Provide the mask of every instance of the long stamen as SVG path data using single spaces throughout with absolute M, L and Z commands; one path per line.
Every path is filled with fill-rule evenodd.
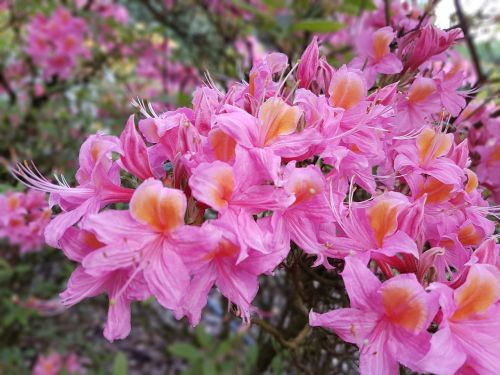
M 400 140 L 406 140 L 415 139 L 422 131 L 425 127 L 425 125 L 424 125 L 419 128 L 411 131 L 410 132 L 400 136 L 393 137 L 393 139 Z
M 61 183 L 57 177 L 56 180 L 58 180 L 59 184 L 55 184 L 46 179 L 35 166 L 33 162 L 31 162 L 31 168 L 26 160 L 24 163 L 19 163 L 14 167 L 10 167 L 10 172 L 15 179 L 32 189 L 48 193 L 67 193 L 71 192 L 73 194 L 89 194 L 93 192 L 93 189 L 79 187 L 73 188 L 68 186 L 67 183 Z
M 153 108 L 152 107 L 151 103 L 148 103 L 148 105 L 145 104 L 144 100 L 138 97 L 133 99 L 132 98 L 131 105 L 133 106 L 139 110 L 146 118 L 155 118 L 159 117 L 155 112 Z M 149 110 L 150 112 L 147 111 Z
M 288 73 L 285 77 L 281 82 L 275 94 L 276 98 L 279 95 L 285 84 L 297 67 L 298 67 L 299 63 L 298 61 L 296 64 L 292 66 L 292 67 Z

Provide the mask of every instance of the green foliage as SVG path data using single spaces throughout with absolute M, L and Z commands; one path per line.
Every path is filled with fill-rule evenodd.
M 127 375 L 128 373 L 128 361 L 126 355 L 122 352 L 118 352 L 115 356 L 113 363 L 112 375 Z
M 299 30 L 303 31 L 307 31 L 317 33 L 329 33 L 337 31 L 343 28 L 344 26 L 342 23 L 334 21 L 317 19 L 307 19 L 301 21 L 294 24 L 292 28 L 295 31 Z
M 195 330 L 195 343 L 189 343 L 185 342 L 172 344 L 168 347 L 168 351 L 174 356 L 187 362 L 187 367 L 182 374 L 187 375 L 201 374 L 203 375 L 228 374 L 234 374 L 237 368 L 241 374 L 253 374 L 257 363 L 258 349 L 257 345 L 248 345 L 244 343 L 244 336 L 240 334 L 236 334 L 232 335 L 220 342 L 216 342 L 212 336 L 206 332 L 201 324 Z
M 374 4 L 372 0 L 346 0 L 344 1 L 343 1 L 340 7 L 340 11 L 344 12 L 351 15 L 357 15 L 361 13 L 362 11 L 367 10 L 374 10 L 376 9 L 376 5 Z

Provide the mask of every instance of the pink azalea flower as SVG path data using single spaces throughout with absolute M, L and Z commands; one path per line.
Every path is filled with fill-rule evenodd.
M 329 102 L 334 107 L 342 108 L 346 110 L 350 110 L 357 107 L 359 105 L 366 99 L 367 89 L 367 85 L 365 80 L 362 75 L 361 71 L 354 69 L 347 68 L 346 66 L 342 66 L 338 71 L 333 74 L 330 85 L 329 92 Z
M 56 352 L 52 352 L 47 356 L 39 355 L 39 356 L 35 365 L 32 372 L 32 375 L 58 375 L 61 370 L 63 366 L 63 360 L 60 354 Z
M 308 88 L 311 83 L 315 78 L 319 65 L 319 56 L 318 39 L 316 35 L 306 49 L 301 57 L 300 62 L 297 68 L 297 78 L 299 81 L 299 88 Z
M 74 353 L 70 353 L 66 358 L 64 366 L 67 371 L 71 374 L 77 375 L 76 374 L 82 375 L 86 373 L 85 372 L 80 363 L 79 360 L 78 356 Z
M 143 139 L 135 127 L 134 117 L 132 114 L 129 118 L 120 138 L 121 147 L 123 151 L 120 160 L 124 168 L 139 178 L 143 180 L 154 176 L 149 160 L 148 150 Z
M 123 339 L 129 335 L 131 328 L 130 303 L 134 300 L 143 300 L 149 297 L 150 293 L 146 285 L 142 274 L 135 272 L 131 268 L 116 270 L 98 275 L 88 273 L 84 267 L 79 266 L 73 272 L 68 282 L 66 290 L 60 294 L 61 299 L 64 306 L 69 307 L 74 305 L 86 298 L 94 297 L 103 293 L 107 293 L 109 300 L 109 306 L 106 325 L 104 331 L 104 336 L 111 342 L 118 339 Z M 95 253 L 102 251 L 107 247 L 98 247 L 94 252 Z M 92 251 L 89 256 L 93 255 Z
M 480 245 L 474 252 L 471 258 L 470 263 L 472 264 L 476 263 L 485 264 L 490 264 L 496 267 L 500 272 L 500 244 L 495 243 L 495 238 L 489 238 Z
M 25 193 L 15 192 L 8 192 L 4 194 L 0 194 L 0 212 L 2 212 L 0 219 L 0 238 L 7 238 L 10 244 L 19 246 L 21 254 L 40 250 L 44 244 L 44 231 L 50 220 L 51 213 L 46 198 L 45 194 L 34 190 L 29 190 Z
M 202 309 L 207 304 L 207 296 L 213 285 L 216 285 L 222 294 L 227 297 L 229 301 L 236 305 L 240 314 L 244 321 L 249 321 L 251 309 L 251 303 L 259 289 L 258 276 L 272 271 L 287 255 L 289 248 L 289 241 L 282 237 L 274 235 L 269 220 L 260 220 L 256 223 L 247 213 L 241 211 L 237 213 L 228 212 L 218 219 L 204 224 L 203 228 L 208 231 L 217 233 L 219 238 L 217 246 L 211 249 L 205 249 L 201 251 L 192 249 L 180 249 L 181 255 L 187 267 L 194 276 L 190 287 L 191 293 L 184 295 L 184 310 L 193 326 L 199 323 Z
M 64 374 L 75 375 L 84 375 L 85 371 L 79 363 L 79 359 L 75 353 L 71 353 L 64 358 L 62 355 L 56 352 L 51 352 L 48 356 L 39 355 L 36 363 L 32 371 L 32 375 L 60 375 Z
M 292 198 L 290 204 L 284 209 L 275 211 L 271 219 L 277 229 L 281 227 L 284 231 L 283 236 L 287 238 L 288 243 L 291 239 L 307 253 L 317 256 L 316 265 L 323 264 L 328 265 L 325 255 L 325 247 L 319 239 L 319 233 L 322 225 L 333 225 L 333 217 L 327 207 L 327 202 L 325 197 L 326 187 L 326 182 L 320 170 L 314 166 L 309 166 L 305 168 L 295 168 L 294 162 L 288 164 L 285 169 L 283 185 L 284 189 Z
M 442 104 L 451 115 L 455 117 L 459 115 L 462 109 L 466 106 L 466 102 L 465 97 L 467 93 L 465 92 L 461 92 L 457 90 L 463 83 L 463 76 L 462 72 L 458 72 L 451 76 L 446 76 L 443 72 L 435 81 L 437 85 L 437 91 L 439 92 L 440 98 Z
M 432 79 L 418 76 L 414 81 L 404 96 L 400 96 L 396 109 L 397 111 L 396 123 L 399 133 L 411 132 L 422 127 L 429 115 L 436 113 L 441 109 L 441 103 L 440 96 L 437 89 L 436 83 Z
M 313 145 L 321 143 L 321 137 L 314 128 L 307 128 L 299 132 L 299 121 L 302 115 L 301 109 L 297 106 L 290 106 L 280 98 L 274 97 L 269 99 L 260 106 L 257 118 L 235 106 L 225 105 L 221 114 L 216 116 L 216 125 L 224 132 L 235 140 L 239 144 L 247 148 L 267 148 L 273 151 L 276 155 L 289 158 L 304 158 L 308 156 Z
M 486 264 L 477 264 L 471 266 L 464 284 L 454 290 L 444 284 L 434 284 L 430 287 L 438 292 L 442 315 L 438 331 L 432 336 L 430 349 L 427 355 L 420 361 L 419 366 L 423 371 L 438 374 L 450 374 L 470 372 L 484 374 L 497 374 L 500 370 L 500 365 L 498 358 L 500 351 L 500 343 L 497 338 L 499 323 L 500 306 L 498 302 L 500 298 L 500 274 L 496 268 Z
M 398 374 L 398 361 L 410 368 L 416 368 L 417 361 L 425 356 L 430 346 L 430 335 L 426 330 L 435 316 L 437 309 L 435 298 L 424 291 L 413 274 L 398 275 L 382 284 L 360 260 L 348 257 L 342 275 L 349 296 L 351 307 L 339 309 L 322 314 L 311 312 L 309 317 L 310 325 L 324 327 L 333 331 L 345 341 L 356 344 L 360 350 L 360 374 Z
M 252 68 L 249 74 L 249 83 L 246 91 L 253 99 L 254 103 L 259 103 L 265 99 L 273 96 L 276 94 L 280 84 L 273 81 L 273 75 L 283 72 L 288 65 L 288 57 L 281 53 L 270 53 L 256 63 Z
M 477 167 L 477 175 L 480 181 L 491 190 L 495 194 L 495 201 L 500 202 L 500 180 L 500 176 L 497 172 L 500 167 L 500 144 L 496 143 L 497 144 L 475 147 L 480 156 L 480 161 Z
M 404 71 L 410 70 L 416 70 L 422 64 L 430 58 L 443 52 L 455 43 L 456 39 L 462 35 L 461 29 L 454 29 L 448 32 L 439 29 L 432 25 L 428 25 L 424 27 L 409 33 L 398 41 L 399 47 L 399 54 L 404 64 Z
M 385 257 L 392 257 L 400 253 L 410 254 L 417 258 L 419 257 L 419 252 L 414 239 L 408 234 L 409 230 L 407 222 L 411 222 L 411 228 L 415 229 L 419 227 L 419 222 L 412 222 L 413 212 L 418 206 L 418 202 L 411 205 L 405 195 L 393 192 L 389 192 L 379 196 L 367 204 L 353 204 L 349 208 L 347 217 L 332 205 L 335 218 L 344 235 L 329 239 L 328 253 L 330 257 L 341 258 L 351 255 L 361 255 L 368 254 L 375 259 L 385 259 Z
M 49 79 L 55 76 L 66 80 L 71 74 L 75 67 L 79 58 L 89 58 L 89 52 L 83 41 L 87 33 L 87 27 L 83 19 L 78 17 L 73 17 L 69 11 L 63 7 L 59 7 L 48 19 L 41 14 L 37 14 L 28 25 L 28 29 L 27 52 L 42 70 L 45 79 Z
M 403 68 L 402 64 L 395 54 L 390 52 L 390 45 L 396 35 L 390 25 L 379 29 L 374 32 L 360 33 L 357 42 L 357 48 L 358 56 L 352 60 L 349 66 L 360 69 L 364 67 L 363 71 L 367 80 L 367 86 L 371 87 L 375 81 L 377 73 L 390 74 L 400 73 Z
M 405 144 L 396 148 L 399 152 L 394 161 L 394 166 L 395 170 L 403 174 L 414 173 L 424 173 L 433 177 L 446 184 L 454 184 L 460 187 L 465 178 L 464 171 L 451 160 L 446 157 L 449 153 L 453 144 L 453 135 L 442 133 L 426 126 L 418 136 L 414 144 Z
M 265 154 L 247 151 L 239 147 L 236 152 L 235 162 L 233 166 L 221 161 L 215 161 L 211 163 L 200 163 L 193 171 L 188 183 L 195 198 L 216 210 L 222 212 L 229 208 L 244 208 L 256 213 L 268 209 L 278 208 L 284 205 L 285 195 L 274 186 L 269 184 L 269 180 L 273 181 L 273 174 L 276 175 L 279 167 L 279 159 L 272 154 Z M 271 164 L 263 165 L 266 160 Z
M 17 169 L 12 170 L 13 174 L 27 185 L 36 190 L 51 193 L 50 202 L 58 205 L 64 212 L 56 216 L 45 229 L 46 242 L 53 247 L 59 247 L 59 241 L 67 229 L 74 225 L 84 217 L 97 212 L 107 204 L 119 202 L 129 202 L 133 190 L 120 186 L 119 165 L 112 161 L 111 156 L 112 151 L 119 151 L 117 138 L 98 134 L 88 138 L 81 147 L 79 159 L 80 167 L 76 175 L 79 186 L 74 188 L 67 185 L 64 179 L 58 180 L 59 184 L 53 184 L 40 175 L 36 168 L 30 169 L 29 165 L 18 164 Z
M 83 259 L 82 264 L 87 275 L 108 277 L 111 272 L 127 272 L 131 269 L 131 274 L 123 277 L 122 286 L 126 286 L 137 274 L 142 273 L 148 289 L 164 307 L 179 312 L 181 299 L 189 286 L 189 274 L 176 248 L 183 246 L 201 251 L 214 248 L 217 237 L 206 230 L 184 224 L 184 217 L 187 205 L 185 196 L 181 191 L 164 187 L 160 181 L 148 178 L 137 189 L 131 198 L 129 211 L 116 211 L 110 210 L 89 217 L 85 222 L 84 229 L 94 232 L 98 240 L 107 245 L 92 252 Z M 114 275 L 111 279 L 116 282 Z

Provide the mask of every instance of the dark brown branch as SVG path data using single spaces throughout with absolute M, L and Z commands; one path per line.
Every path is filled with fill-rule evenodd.
M 309 334 L 311 329 L 307 323 L 304 327 L 295 338 L 289 340 L 285 339 L 277 329 L 263 319 L 256 318 L 252 318 L 252 323 L 256 324 L 260 327 L 265 331 L 269 333 L 284 347 L 292 351 L 296 350 Z
M 477 78 L 476 87 L 481 86 L 485 82 L 486 78 L 482 71 L 479 57 L 474 43 L 469 31 L 468 25 L 463 12 L 460 4 L 460 0 L 454 0 L 457 16 L 459 20 L 459 24 L 463 32 L 467 47 L 473 63 L 476 72 Z
M 386 26 L 390 26 L 390 5 L 391 1 L 389 0 L 384 0 L 384 8 L 385 18 Z

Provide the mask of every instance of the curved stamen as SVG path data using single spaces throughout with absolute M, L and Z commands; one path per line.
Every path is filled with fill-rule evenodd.
M 15 179 L 32 189 L 48 193 L 67 193 L 84 195 L 93 193 L 93 189 L 80 187 L 69 187 L 65 178 L 62 183 L 59 178 L 56 178 L 59 184 L 55 184 L 46 179 L 36 167 L 34 163 L 31 160 L 31 167 L 26 160 L 24 163 L 19 163 L 14 167 L 10 167 L 10 172 Z

